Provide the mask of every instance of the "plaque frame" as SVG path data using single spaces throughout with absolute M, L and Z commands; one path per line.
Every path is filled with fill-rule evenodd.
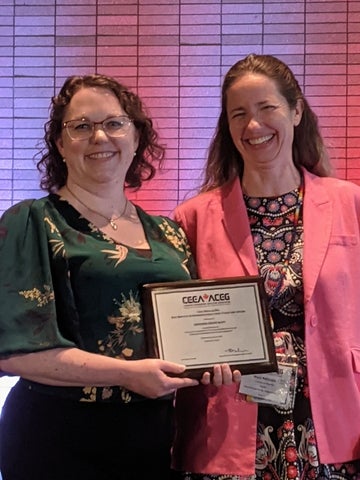
M 141 285 L 140 291 L 143 314 L 147 354 L 148 358 L 157 358 L 178 363 L 184 364 L 186 369 L 182 376 L 199 379 L 206 370 L 212 372 L 214 364 L 225 363 L 230 365 L 232 370 L 239 369 L 242 374 L 264 373 L 278 371 L 278 367 L 273 338 L 268 304 L 262 276 L 249 276 L 150 283 Z M 189 339 L 195 337 L 205 338 L 203 344 L 208 341 L 205 334 L 212 334 L 214 330 L 206 331 L 206 323 L 211 324 L 210 321 L 196 322 L 203 330 L 198 331 L 194 325 L 191 312 L 197 317 L 206 319 L 213 318 L 213 327 L 218 338 L 230 336 L 232 340 L 226 339 L 225 343 L 230 341 L 232 346 L 225 349 L 218 358 L 217 354 L 205 361 L 189 360 L 178 354 L 173 355 L 169 344 L 173 343 L 172 332 L 166 332 L 168 326 L 163 322 L 173 320 L 178 327 L 181 317 L 185 317 L 185 327 L 192 322 L 194 330 L 188 329 L 180 333 Z M 254 349 L 258 352 L 252 355 L 243 352 L 247 349 L 233 341 L 233 336 L 227 334 L 241 327 L 240 319 L 247 319 L 243 328 L 247 326 L 255 329 Z M 240 296 L 245 298 L 245 293 L 250 294 L 244 310 L 220 312 L 230 304 L 237 290 Z M 257 314 L 255 326 L 248 317 Z M 172 345 L 176 350 L 182 338 L 178 338 L 177 343 Z M 219 300 L 210 303 L 211 298 Z M 217 324 L 223 324 L 217 331 Z M 239 317 L 236 324 L 236 316 L 236 312 Z M 217 310 L 215 317 L 210 317 Z M 173 315 L 180 312 L 184 315 Z M 175 308 L 174 312 L 170 312 L 171 308 Z M 168 304 L 172 300 L 170 309 Z M 180 310 L 176 309 L 180 304 Z

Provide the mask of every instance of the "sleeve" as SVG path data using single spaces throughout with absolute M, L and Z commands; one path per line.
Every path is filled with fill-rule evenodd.
M 0 356 L 5 357 L 12 354 L 34 352 L 59 347 L 72 347 L 76 345 L 64 337 L 59 330 L 52 277 L 51 260 L 51 250 L 49 246 L 44 213 L 44 208 L 35 208 L 35 201 L 31 200 L 20 203 L 9 209 L 0 220 Z

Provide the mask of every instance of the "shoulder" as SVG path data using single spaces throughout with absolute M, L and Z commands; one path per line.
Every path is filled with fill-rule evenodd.
M 324 204 L 330 202 L 334 211 L 341 215 L 345 212 L 348 216 L 352 215 L 356 218 L 359 218 L 360 214 L 360 186 L 348 180 L 345 180 L 334 177 L 319 177 L 308 173 L 304 175 L 305 181 L 305 203 L 309 206 L 317 208 Z
M 180 224 L 175 220 L 165 215 L 156 215 L 148 213 L 138 206 L 136 206 L 139 215 L 143 223 L 144 227 L 156 232 L 162 231 L 162 236 L 166 238 L 167 241 L 171 240 L 170 241 L 176 237 L 180 240 L 180 238 L 186 241 L 186 237 L 184 232 Z
M 175 208 L 174 212 L 184 212 L 182 213 L 198 211 L 204 212 L 207 207 L 212 204 L 221 204 L 223 200 L 234 188 L 234 184 L 239 183 L 238 181 L 235 182 L 233 181 L 205 192 L 200 193 L 190 198 L 185 200 L 181 203 Z
M 188 257 L 190 256 L 189 246 L 187 237 L 182 227 L 178 222 L 165 215 L 152 215 L 147 213 L 139 207 L 137 206 L 138 213 L 140 215 L 144 225 L 151 229 L 152 233 L 158 240 L 163 241 L 172 246 L 174 249 Z
M 360 186 L 351 181 L 342 179 L 335 177 L 320 177 L 310 173 L 306 171 L 305 176 L 305 188 L 309 188 L 315 191 L 320 189 L 324 189 L 329 196 L 332 197 L 339 198 L 339 196 L 352 196 L 360 199 Z
M 151 224 L 152 226 L 156 225 L 160 227 L 163 226 L 167 225 L 172 228 L 176 229 L 180 228 L 177 222 L 165 215 L 159 215 L 151 214 L 147 212 L 137 205 L 136 204 L 136 208 L 139 216 L 140 216 L 141 220 L 145 221 L 145 225 L 147 224 Z
M 13 205 L 4 212 L 0 220 L 6 219 L 13 216 L 18 217 L 21 215 L 28 215 L 33 212 L 44 211 L 46 205 L 50 204 L 50 200 L 48 196 L 37 199 L 26 199 L 19 202 Z
M 51 204 L 48 197 L 44 197 L 40 199 L 29 199 L 16 203 L 4 212 L 0 219 L 0 223 L 1 237 L 4 238 L 10 231 L 13 237 L 24 235 L 36 224 L 41 224 L 46 210 L 46 206 Z

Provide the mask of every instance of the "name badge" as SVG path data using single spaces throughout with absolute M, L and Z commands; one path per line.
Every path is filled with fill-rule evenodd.
M 292 409 L 295 401 L 295 396 L 298 364 L 296 356 L 290 355 L 277 354 L 278 368 L 278 372 L 259 374 L 242 375 L 239 389 L 239 393 L 245 395 L 247 401 L 255 402 L 260 404 L 269 405 L 286 409 Z

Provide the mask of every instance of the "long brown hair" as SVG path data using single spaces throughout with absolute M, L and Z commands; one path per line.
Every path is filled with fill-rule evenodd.
M 275 81 L 281 94 L 286 100 L 290 109 L 294 109 L 299 99 L 303 104 L 303 112 L 301 122 L 294 129 L 294 139 L 292 149 L 294 164 L 298 167 L 302 166 L 309 171 L 321 176 L 330 176 L 332 171 L 326 149 L 319 129 L 317 117 L 309 105 L 293 73 L 287 65 L 272 55 L 264 55 L 250 54 L 233 65 L 225 75 L 222 87 L 221 111 L 213 137 L 209 147 L 204 180 L 200 191 L 205 191 L 221 185 L 237 176 L 242 177 L 244 165 L 243 159 L 233 142 L 230 133 L 226 107 L 228 90 L 235 81 L 247 73 L 261 74 Z
M 67 178 L 67 168 L 58 150 L 56 143 L 61 134 L 62 124 L 66 109 L 75 93 L 82 88 L 99 87 L 107 89 L 114 93 L 123 109 L 132 120 L 139 135 L 139 144 L 135 156 L 126 176 L 126 186 L 136 189 L 140 188 L 143 182 L 151 179 L 156 174 L 155 162 L 161 167 L 165 151 L 163 146 L 158 143 L 158 135 L 153 126 L 152 120 L 147 116 L 142 102 L 138 96 L 113 78 L 103 75 L 96 74 L 81 76 L 72 76 L 67 79 L 60 90 L 59 94 L 53 97 L 51 103 L 50 117 L 45 126 L 44 146 L 38 154 L 42 158 L 36 163 L 41 175 L 40 185 L 42 189 L 51 192 L 56 190 L 65 185 Z

